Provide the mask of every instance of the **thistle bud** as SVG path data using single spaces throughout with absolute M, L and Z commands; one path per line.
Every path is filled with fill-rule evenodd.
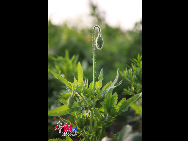
M 98 37 L 96 39 L 96 45 L 97 49 L 101 50 L 103 46 L 103 42 L 104 44 L 103 39 L 99 34 Z

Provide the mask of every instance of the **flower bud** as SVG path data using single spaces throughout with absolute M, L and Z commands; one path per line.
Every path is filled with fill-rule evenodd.
M 103 39 L 99 34 L 98 37 L 96 39 L 96 45 L 97 49 L 101 50 L 103 46 L 103 42 L 104 44 Z

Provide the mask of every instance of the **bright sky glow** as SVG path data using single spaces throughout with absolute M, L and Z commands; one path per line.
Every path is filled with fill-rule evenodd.
M 142 19 L 142 0 L 92 0 L 98 5 L 100 10 L 105 12 L 105 16 L 106 22 L 113 26 L 119 25 L 124 30 L 133 28 L 134 24 Z M 73 24 L 79 22 L 81 26 L 82 25 L 91 26 L 91 19 L 88 18 L 89 12 L 89 1 L 87 0 L 48 0 L 48 19 L 50 18 L 53 24 L 60 24 L 64 22 L 64 21 L 68 21 Z

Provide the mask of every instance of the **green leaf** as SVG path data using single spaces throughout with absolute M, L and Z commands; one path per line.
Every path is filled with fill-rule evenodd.
M 102 86 L 102 80 L 98 81 L 97 81 L 95 85 L 95 89 L 100 89 Z
M 51 116 L 59 116 L 68 114 L 70 110 L 68 106 L 69 105 L 64 105 L 62 106 L 61 106 L 57 108 L 53 109 L 49 111 L 48 110 L 48 115 Z
M 116 93 L 113 94 L 113 96 L 111 91 L 107 93 L 105 97 L 104 102 L 102 102 L 102 104 L 104 108 L 105 109 L 106 109 L 108 113 L 112 116 L 117 116 L 115 115 L 119 113 L 116 113 L 119 111 L 116 109 L 116 105 L 118 101 L 118 94 Z
M 51 116 L 60 116 L 70 114 L 70 113 L 75 111 L 78 110 L 79 107 L 75 107 L 70 109 L 68 106 L 69 105 L 63 105 L 59 107 L 51 110 L 49 112 L 48 110 L 48 115 Z
M 123 103 L 126 101 L 126 98 L 122 98 L 120 102 L 118 103 L 116 107 L 117 107 L 118 111 L 120 111 Z
M 78 85 L 81 86 L 83 85 L 83 70 L 81 65 L 79 61 L 78 64 Z
M 117 70 L 117 74 L 114 81 L 112 82 L 111 86 L 113 86 L 117 83 L 119 76 L 119 67 Z
M 135 110 L 136 114 L 142 115 L 142 106 L 138 106 L 137 104 L 133 103 L 129 106 L 134 110 Z
M 113 83 L 111 81 L 107 83 L 102 89 L 102 91 L 104 91 Z
M 116 93 L 115 93 L 111 96 L 110 103 L 111 107 L 115 107 L 115 106 L 117 103 L 118 98 L 118 94 Z
M 108 89 L 112 83 L 111 81 L 107 83 L 102 89 L 102 94 L 101 95 L 102 97 L 106 95 L 107 92 L 108 94 L 109 89 Z
M 71 82 L 67 81 L 65 78 L 58 74 L 52 71 L 51 72 L 52 74 L 63 83 L 67 86 L 67 88 L 71 89 L 72 87 Z
M 94 113 L 98 119 L 99 121 L 100 119 L 100 115 L 97 107 L 96 109 L 95 107 L 94 112 Z
M 102 82 L 103 78 L 103 68 L 102 68 L 99 75 L 98 80 L 100 81 L 101 80 Z
M 67 99 L 59 99 L 60 103 L 64 104 L 62 105 L 67 105 Z
M 71 95 L 72 92 L 67 92 L 69 93 L 61 94 L 60 98 L 64 99 L 68 99 Z
M 120 86 L 123 80 L 122 80 L 118 82 L 115 87 L 119 86 L 119 84 Z
M 119 109 L 119 113 L 122 112 L 123 112 L 127 111 L 129 106 L 130 106 L 130 104 L 136 101 L 142 94 L 143 93 L 137 94 L 133 96 L 127 100 L 123 100 L 122 98 L 123 102 L 119 101 L 121 102 L 121 106 L 119 107 L 118 105 Z M 119 103 L 118 104 L 119 106 Z
M 115 87 L 116 82 L 117 83 L 119 76 L 119 69 L 117 69 L 117 74 L 113 82 L 111 82 L 111 81 L 104 86 L 102 90 L 103 90 L 102 95 L 103 96 L 105 96 L 105 92 L 106 93 L 111 90 L 112 90 L 116 87 L 120 85 L 122 83 L 122 79 Z
M 105 96 L 105 98 L 103 102 L 101 102 L 101 104 L 104 108 L 105 109 L 107 110 L 105 111 L 109 113 L 111 108 L 112 108 L 111 102 L 112 92 L 113 91 L 109 91 Z
M 78 85 L 78 80 L 77 82 L 76 78 L 74 78 L 74 82 L 72 84 L 74 91 L 76 89 Z
M 89 84 L 89 88 L 87 89 L 92 90 L 93 90 L 93 81 Z

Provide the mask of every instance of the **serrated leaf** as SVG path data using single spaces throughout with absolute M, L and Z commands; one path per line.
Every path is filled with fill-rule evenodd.
M 119 76 L 119 67 L 117 70 L 117 74 L 113 82 L 112 82 L 111 86 L 113 86 L 117 83 Z
M 68 104 L 67 103 L 67 99 L 61 99 L 59 100 L 61 104 L 62 103 L 64 105 Z
M 104 96 L 108 93 L 109 89 L 108 89 L 112 83 L 111 81 L 109 82 L 102 88 L 102 92 L 101 96 L 103 97 Z
M 95 85 L 95 89 L 100 89 L 102 86 L 102 79 L 101 81 L 97 81 Z
M 60 98 L 64 99 L 68 99 L 71 95 L 72 92 L 67 92 L 69 93 L 61 94 Z
M 81 86 L 83 85 L 83 69 L 79 61 L 78 64 L 78 85 Z
M 73 89 L 76 89 L 78 85 L 78 80 L 77 82 L 76 78 L 74 78 L 74 82 L 72 83 Z
M 136 114 L 142 115 L 142 106 L 138 106 L 137 104 L 133 103 L 129 106 L 134 110 L 135 110 Z
M 115 93 L 111 96 L 110 100 L 110 104 L 112 108 L 113 107 L 117 104 L 118 97 L 118 95 L 119 94 Z
M 102 89 L 102 91 L 104 91 L 113 83 L 111 81 L 107 83 Z
M 102 68 L 99 75 L 98 80 L 100 81 L 101 80 L 102 82 L 103 78 L 103 68 Z
M 48 110 L 48 115 L 51 116 L 59 116 L 68 114 L 70 109 L 69 109 L 68 105 L 64 105 L 62 106 L 61 106 L 57 108 L 53 109 L 49 111 Z
M 120 86 L 123 80 L 122 80 L 118 82 L 115 87 L 119 86 L 119 84 Z
M 78 110 L 79 107 L 75 107 L 70 109 L 68 106 L 69 105 L 64 105 L 62 106 L 61 106 L 57 108 L 53 109 L 49 111 L 48 110 L 48 115 L 51 116 L 60 116 L 69 114 L 74 111 Z
M 89 84 L 89 88 L 87 89 L 92 90 L 93 90 L 93 81 Z
M 119 76 L 119 69 L 117 69 L 117 74 L 114 81 L 112 83 L 111 81 L 104 86 L 102 90 L 103 92 L 102 91 L 102 96 L 105 96 L 105 92 L 106 93 L 111 90 L 112 90 L 116 87 L 120 85 L 122 83 L 122 79 L 115 87 L 116 82 L 117 83 Z
M 99 108 L 95 108 L 94 111 L 95 114 L 98 119 L 99 121 L 100 119 L 100 115 L 98 109 Z
M 119 109 L 119 112 L 123 112 L 127 111 L 129 106 L 130 106 L 130 104 L 136 101 L 142 94 L 142 93 L 138 94 L 137 94 L 133 96 L 127 100 L 123 100 L 123 103 L 122 101 L 120 108 L 118 105 Z M 120 102 L 121 102 L 121 101 L 120 100 Z M 119 103 L 118 102 L 118 104 L 119 104 Z
M 122 110 L 120 108 L 122 105 L 126 100 L 126 98 L 122 98 L 119 103 L 118 103 L 116 107 L 118 110 L 118 111 Z
M 67 86 L 67 88 L 71 89 L 72 87 L 72 86 L 71 82 L 67 81 L 65 78 L 58 74 L 52 71 L 51 72 L 52 74 L 63 83 Z
M 105 96 L 105 98 L 103 102 L 101 102 L 101 106 L 102 104 L 105 110 L 106 109 L 107 112 L 109 112 L 111 108 L 112 105 L 111 104 L 112 91 L 109 91 Z

